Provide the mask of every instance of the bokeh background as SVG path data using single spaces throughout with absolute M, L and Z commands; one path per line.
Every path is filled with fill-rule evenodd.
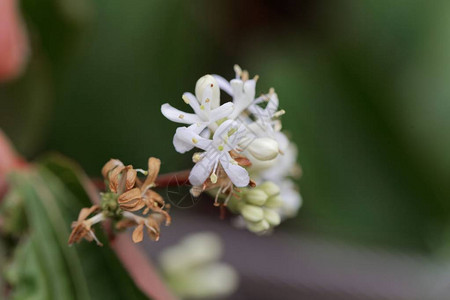
M 31 45 L 29 62 L 22 76 L 14 81 L 0 84 L 0 127 L 9 135 L 20 152 L 32 159 L 48 151 L 57 151 L 74 159 L 92 176 L 99 176 L 99 170 L 107 159 L 116 157 L 136 166 L 145 166 L 148 156 L 157 156 L 163 161 L 162 173 L 191 167 L 190 156 L 177 154 L 172 147 L 172 136 L 177 126 L 160 115 L 160 105 L 167 102 L 182 108 L 182 92 L 193 91 L 197 78 L 208 73 L 215 73 L 231 79 L 235 62 L 259 77 L 257 93 L 275 88 L 280 98 L 280 105 L 287 112 L 283 119 L 284 128 L 298 146 L 303 175 L 298 182 L 304 203 L 297 217 L 282 224 L 274 234 L 300 241 L 305 238 L 313 245 L 305 252 L 330 251 L 330 245 L 342 244 L 390 254 L 393 262 L 412 255 L 440 265 L 445 264 L 449 255 L 450 229 L 450 4 L 446 1 L 349 1 L 255 1 L 248 1 L 44 0 L 21 0 L 20 5 Z M 175 212 L 199 229 L 200 207 Z M 273 257 L 277 256 L 276 242 L 285 245 L 282 240 L 267 238 L 264 243 L 271 246 Z M 370 274 L 370 265 L 385 256 L 375 257 L 362 272 Z M 280 273 L 275 262 L 266 272 Z M 294 270 L 302 276 L 308 278 L 307 270 Z M 293 259 L 301 259 L 292 247 Z M 328 267 L 332 271 L 340 272 L 339 266 Z M 169 227 L 163 234 L 175 234 Z M 248 251 L 266 251 L 262 247 Z M 215 210 L 202 209 L 218 215 Z

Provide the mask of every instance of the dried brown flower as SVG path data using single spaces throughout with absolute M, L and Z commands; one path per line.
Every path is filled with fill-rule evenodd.
M 102 246 L 102 244 L 96 237 L 91 227 L 97 220 L 101 221 L 103 215 L 99 214 L 90 219 L 86 220 L 87 217 L 101 208 L 97 205 L 93 205 L 92 207 L 88 208 L 83 208 L 80 212 L 77 221 L 73 222 L 71 228 L 73 229 L 69 238 L 68 244 L 79 243 L 83 238 L 89 241 L 95 240 L 98 246 Z
M 79 241 L 84 238 L 89 241 L 95 240 L 100 245 L 91 228 L 92 225 L 105 219 L 105 216 L 112 217 L 119 221 L 115 224 L 117 229 L 121 229 L 135 227 L 133 234 L 133 241 L 136 243 L 143 240 L 144 227 L 152 240 L 159 240 L 160 226 L 165 219 L 165 226 L 170 224 L 171 218 L 167 211 L 169 206 L 165 204 L 164 199 L 156 192 L 151 189 L 156 186 L 155 181 L 158 175 L 161 163 L 159 159 L 150 156 L 148 162 L 148 172 L 140 169 L 135 169 L 130 165 L 125 166 L 120 160 L 114 159 L 109 160 L 102 168 L 102 174 L 106 182 L 108 191 L 102 194 L 102 202 L 101 206 L 102 212 L 87 220 L 85 219 L 92 213 L 100 210 L 100 206 L 96 205 L 90 208 L 85 208 L 81 210 L 77 221 L 72 224 L 73 231 L 69 239 L 69 244 Z M 147 175 L 146 179 L 142 182 L 137 176 L 138 172 Z M 134 213 L 141 211 L 142 216 Z

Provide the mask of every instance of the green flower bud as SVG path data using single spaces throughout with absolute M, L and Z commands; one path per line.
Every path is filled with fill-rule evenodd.
M 252 205 L 243 205 L 241 211 L 242 216 L 248 221 L 253 222 L 257 222 L 261 221 L 264 217 L 264 213 L 263 208 Z
M 262 190 L 269 196 L 277 195 L 280 193 L 280 189 L 279 186 L 274 183 L 270 181 L 267 181 L 261 184 L 262 185 L 257 186 L 257 188 Z
M 269 197 L 265 204 L 266 207 L 271 208 L 277 208 L 282 206 L 283 205 L 283 201 L 280 195 L 275 195 L 277 196 L 273 196 Z
M 268 196 L 263 190 L 255 188 L 250 190 L 245 193 L 245 199 L 246 199 L 248 203 L 258 206 L 260 206 L 264 205 L 264 204 L 268 198 Z
M 275 210 L 271 209 L 264 209 L 264 219 L 272 226 L 276 226 L 280 224 L 281 220 L 280 216 Z
M 266 220 L 262 220 L 258 222 L 247 222 L 247 227 L 249 231 L 256 233 L 260 233 L 270 228 L 270 225 Z

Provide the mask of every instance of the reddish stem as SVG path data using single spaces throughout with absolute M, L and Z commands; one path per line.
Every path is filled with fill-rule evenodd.
M 178 186 L 182 185 L 189 184 L 189 178 L 190 170 L 184 170 L 180 171 L 174 172 L 159 175 L 155 181 L 156 186 L 159 187 L 163 187 Z

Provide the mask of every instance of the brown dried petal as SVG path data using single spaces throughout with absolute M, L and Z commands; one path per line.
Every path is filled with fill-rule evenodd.
M 230 156 L 241 166 L 248 167 L 252 165 L 251 161 L 245 156 L 236 152 L 236 151 L 233 150 L 229 152 Z
M 116 159 L 111 159 L 103 166 L 102 171 L 102 176 L 106 179 L 108 179 L 108 175 L 110 171 L 111 171 L 115 168 L 119 166 L 124 166 L 122 162 L 120 160 Z
M 141 199 L 141 191 L 139 188 L 135 188 L 125 192 L 118 197 L 118 203 L 121 204 L 126 203 L 131 201 L 135 201 Z
M 138 243 L 142 241 L 143 239 L 143 233 L 144 225 L 142 222 L 141 224 L 137 226 L 133 232 L 132 237 L 132 239 L 134 243 Z
M 121 166 L 117 167 L 110 173 L 109 178 L 109 184 L 110 190 L 116 193 L 118 193 L 121 186 L 123 185 L 124 190 L 128 190 L 134 187 L 134 186 L 136 182 L 137 174 L 136 170 L 133 169 L 133 166 L 129 165 L 127 166 Z M 123 182 L 124 178 L 125 175 L 126 176 L 126 180 L 127 181 Z
M 144 190 L 148 188 L 153 186 L 160 169 L 161 162 L 158 158 L 150 157 L 148 161 L 148 175 L 146 179 L 143 184 L 142 189 Z
M 145 201 L 135 201 L 135 202 L 123 204 L 120 204 L 120 208 L 123 210 L 132 212 L 137 211 L 141 209 L 147 205 L 143 202 Z
M 162 206 L 165 204 L 163 197 L 158 193 L 150 189 L 146 191 L 145 197 L 151 201 L 148 202 L 156 202 Z
M 137 171 L 134 169 L 129 169 L 127 173 L 126 185 L 126 189 L 128 190 L 134 187 L 136 182 L 137 175 Z
M 109 173 L 108 179 L 109 181 L 109 186 L 110 190 L 116 193 L 119 185 L 119 174 L 124 171 L 126 167 L 124 166 L 119 166 L 115 168 Z
M 160 232 L 160 226 L 159 222 L 158 222 L 152 218 L 148 218 L 146 223 L 147 233 L 152 240 L 157 241 L 159 240 Z
M 81 209 L 81 210 L 78 217 L 78 222 L 85 220 L 89 215 L 96 211 L 100 208 L 99 205 L 94 205 L 89 208 L 85 208 Z

